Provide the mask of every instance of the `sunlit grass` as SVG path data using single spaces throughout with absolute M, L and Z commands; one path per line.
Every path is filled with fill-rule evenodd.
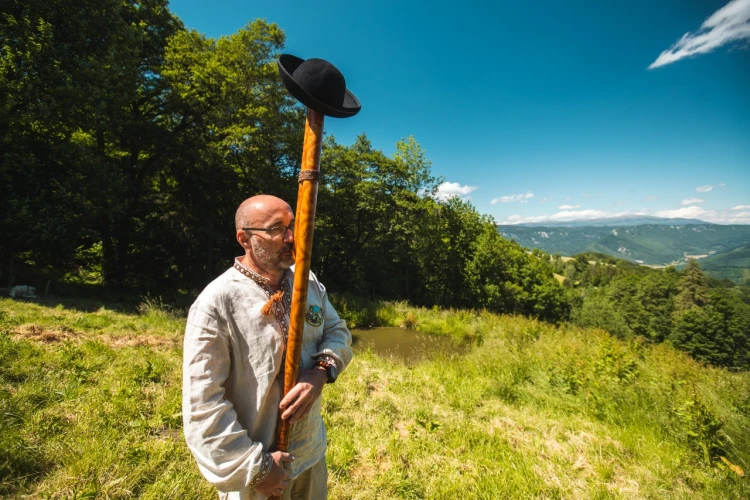
M 750 448 L 747 403 L 750 393 L 750 377 L 702 367 L 680 354 L 661 345 L 655 349 L 620 343 L 602 332 L 564 330 L 519 318 L 504 318 L 482 346 L 463 358 L 436 360 L 410 368 L 389 364 L 371 356 L 363 356 L 328 394 L 326 417 L 332 429 L 329 453 L 336 498 L 451 498 L 457 496 L 473 498 L 563 497 L 567 498 L 742 497 L 748 493 L 748 482 L 721 465 L 720 455 L 747 470 Z M 720 429 L 710 430 L 712 417 L 721 423 Z M 712 450 L 705 460 L 704 448 Z
M 335 499 L 436 498 L 748 498 L 748 480 L 729 468 L 750 469 L 750 374 L 705 367 L 665 345 L 652 346 L 636 341 L 625 344 L 601 331 L 555 326 L 519 317 L 502 317 L 480 312 L 412 308 L 403 303 L 367 305 L 378 323 L 470 339 L 475 347 L 467 354 L 441 357 L 410 366 L 363 351 L 336 383 L 324 389 L 324 417 L 328 425 L 330 497 Z M 133 314 L 84 303 L 72 306 L 38 304 L 1 299 L 0 310 L 0 496 L 42 498 L 215 498 L 215 490 L 200 476 L 181 435 L 180 396 L 182 316 L 154 299 L 145 300 Z

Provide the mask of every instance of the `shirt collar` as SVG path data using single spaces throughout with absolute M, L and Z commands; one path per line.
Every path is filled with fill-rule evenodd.
M 270 280 L 251 269 L 243 264 L 240 260 L 245 256 L 241 256 L 235 258 L 233 267 L 241 273 L 254 281 L 263 287 L 270 287 Z
M 241 273 L 252 280 L 264 289 L 271 290 L 270 279 L 266 278 L 242 263 L 243 255 L 235 258 L 233 267 Z M 282 289 L 283 288 L 288 279 L 291 272 L 290 270 L 286 270 L 281 282 Z

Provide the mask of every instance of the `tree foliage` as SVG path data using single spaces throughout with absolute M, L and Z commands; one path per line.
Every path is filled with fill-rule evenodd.
M 192 294 L 224 269 L 240 251 L 232 237 L 234 210 L 241 200 L 258 193 L 276 194 L 295 206 L 305 111 L 282 87 L 274 61 L 284 46 L 284 32 L 275 24 L 256 20 L 231 35 L 213 39 L 186 28 L 168 9 L 166 0 L 81 0 L 74 9 L 61 0 L 8 0 L 0 17 L 0 278 L 6 284 L 20 283 L 41 286 L 46 280 L 92 282 L 161 293 L 178 289 Z M 441 202 L 434 196 L 442 179 L 434 177 L 425 152 L 412 136 L 398 142 L 391 156 L 375 148 L 364 133 L 348 146 L 327 135 L 324 142 L 312 268 L 331 289 L 368 298 L 407 300 L 418 305 L 480 309 L 531 316 L 556 323 L 570 318 L 581 325 L 603 328 L 620 337 L 640 336 L 652 342 L 668 342 L 706 362 L 741 369 L 750 369 L 750 293 L 729 283 L 706 279 L 697 261 L 690 260 L 685 270 L 653 270 L 601 254 L 587 253 L 570 260 L 526 249 L 501 237 L 491 217 L 480 215 L 470 203 L 455 197 Z
M 612 261 L 611 257 L 599 262 L 596 255 L 586 255 L 587 265 L 581 265 L 582 259 L 567 262 L 565 270 L 572 270 L 571 279 L 578 283 L 579 298 L 574 300 L 573 321 L 581 325 L 602 328 L 622 338 L 640 336 L 652 342 L 668 342 L 698 359 L 717 365 L 746 370 L 750 368 L 750 306 L 744 300 L 743 287 L 737 287 L 731 282 L 707 279 L 696 260 L 690 259 L 683 272 L 671 267 L 661 270 Z M 594 277 L 602 266 L 607 267 L 606 279 L 596 281 Z M 553 259 L 555 270 L 562 265 Z
M 74 9 L 60 0 L 10 0 L 0 19 L 0 266 L 0 277 L 8 284 L 50 279 L 96 283 L 156 292 L 179 289 L 193 293 L 224 269 L 240 251 L 233 239 L 233 214 L 240 201 L 259 192 L 279 195 L 295 206 L 305 112 L 282 87 L 274 61 L 284 46 L 284 33 L 276 24 L 256 20 L 231 35 L 213 39 L 188 29 L 169 11 L 166 0 L 81 0 Z M 554 278 L 548 262 L 499 237 L 493 219 L 479 214 L 471 204 L 455 198 L 441 203 L 433 197 L 441 180 L 432 175 L 430 162 L 413 136 L 398 142 L 391 157 L 377 150 L 363 133 L 350 145 L 338 144 L 332 135 L 325 138 L 312 269 L 333 289 L 372 298 L 407 300 L 422 305 L 476 308 L 534 316 L 552 321 L 565 320 L 571 307 Z

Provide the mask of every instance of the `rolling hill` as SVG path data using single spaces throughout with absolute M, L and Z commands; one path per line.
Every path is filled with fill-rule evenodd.
M 663 219 L 656 223 L 635 225 L 601 226 L 557 226 L 499 225 L 498 230 L 503 236 L 529 248 L 538 248 L 547 252 L 568 256 L 584 252 L 600 252 L 643 264 L 656 266 L 677 265 L 686 262 L 688 258 L 707 259 L 715 255 L 712 265 L 725 268 L 735 266 L 744 267 L 736 260 L 747 257 L 747 251 L 730 254 L 719 260 L 720 255 L 750 245 L 750 225 L 722 225 L 680 220 L 674 220 L 668 225 Z
M 739 284 L 750 283 L 750 245 L 745 245 L 719 254 L 712 255 L 700 261 L 701 266 L 706 273 L 714 277 L 721 279 L 725 278 Z
M 698 219 L 674 218 L 663 218 L 643 215 L 639 216 L 628 215 L 616 217 L 602 218 L 581 219 L 569 221 L 547 221 L 535 223 L 523 223 L 516 225 L 523 227 L 599 227 L 603 226 L 610 227 L 618 227 L 644 225 L 648 224 L 661 225 L 690 225 L 694 224 L 703 225 L 712 224 Z

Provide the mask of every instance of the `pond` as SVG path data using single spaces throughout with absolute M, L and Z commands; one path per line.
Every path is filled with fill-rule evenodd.
M 392 357 L 410 365 L 430 358 L 440 354 L 462 354 L 469 351 L 469 346 L 458 342 L 449 336 L 429 334 L 395 327 L 381 327 L 369 329 L 352 329 L 353 342 L 352 347 L 355 352 L 369 348 L 373 352 L 378 355 Z

